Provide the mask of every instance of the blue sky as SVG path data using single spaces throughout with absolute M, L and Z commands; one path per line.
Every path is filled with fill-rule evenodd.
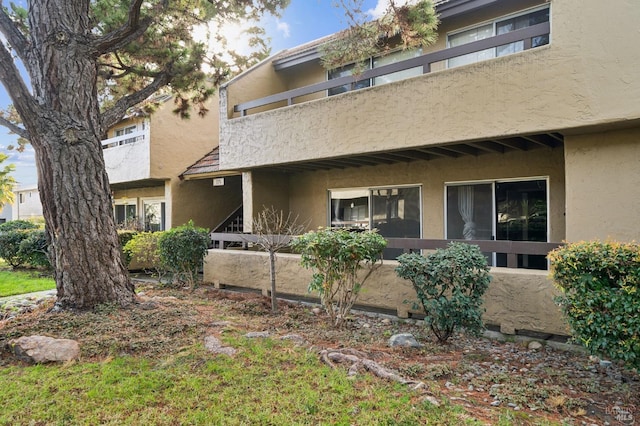
M 268 35 L 271 39 L 272 53 L 308 42 L 333 33 L 347 27 L 348 23 L 342 9 L 334 6 L 335 0 L 291 0 L 290 6 L 286 9 L 279 20 L 270 16 L 264 23 Z M 15 144 L 16 139 L 15 135 L 9 135 L 7 129 L 0 125 L 0 152 L 5 152 L 11 158 L 2 164 L 12 163 L 16 165 L 16 170 L 13 174 L 17 181 L 19 187 L 36 186 L 37 180 L 33 148 L 29 147 L 22 153 L 6 150 L 6 145 Z M 370 11 L 372 17 L 385 8 L 386 0 L 344 0 L 347 5 L 359 3 L 363 11 Z M 0 85 L 0 108 L 6 107 L 10 102 L 4 88 Z M 396 1 L 396 3 L 404 3 L 404 0 Z

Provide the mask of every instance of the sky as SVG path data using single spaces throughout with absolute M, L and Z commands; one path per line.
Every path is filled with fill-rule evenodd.
M 289 7 L 285 9 L 280 18 L 268 17 L 262 22 L 271 41 L 270 45 L 273 54 L 285 49 L 294 47 L 339 31 L 348 27 L 348 21 L 345 17 L 344 10 L 334 4 L 342 1 L 349 6 L 359 2 L 362 11 L 371 17 L 378 17 L 386 8 L 386 0 L 291 0 Z M 0 151 L 10 156 L 0 167 L 10 163 L 16 165 L 16 170 L 13 174 L 18 184 L 18 188 L 34 187 L 37 183 L 37 175 L 33 148 L 29 146 L 22 153 L 6 150 L 7 145 L 16 144 L 16 135 L 10 135 L 7 129 L 0 125 Z M 0 84 L 0 108 L 4 108 L 11 103 L 4 89 Z M 247 44 L 241 36 L 237 36 L 235 44 L 229 43 L 237 50 L 242 51 L 242 47 Z M 229 29 L 229 33 L 241 33 L 242 26 L 237 26 Z M 404 3 L 408 0 L 396 0 L 396 4 Z M 0 41 L 3 41 L 1 33 Z

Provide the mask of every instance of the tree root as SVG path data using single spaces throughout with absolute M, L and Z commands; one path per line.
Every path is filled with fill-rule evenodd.
M 424 387 L 424 382 L 411 380 L 404 378 L 394 371 L 382 366 L 376 362 L 366 357 L 365 353 L 349 348 L 343 349 L 326 349 L 319 352 L 319 355 L 322 362 L 334 369 L 338 368 L 335 363 L 347 364 L 351 364 L 348 370 L 348 376 L 353 376 L 357 375 L 360 369 L 363 368 L 378 377 L 387 380 L 392 381 L 411 386 L 414 391 Z

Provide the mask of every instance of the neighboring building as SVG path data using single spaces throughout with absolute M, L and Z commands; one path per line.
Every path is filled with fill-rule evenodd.
M 43 210 L 37 186 L 30 186 L 28 187 L 19 188 L 14 191 L 14 202 L 11 209 L 11 220 L 43 220 Z
M 195 113 L 191 119 L 183 119 L 173 113 L 174 105 L 169 96 L 158 98 L 161 103 L 153 113 L 139 112 L 128 117 L 108 132 L 109 138 L 102 141 L 105 163 L 108 174 L 114 202 L 114 216 L 119 226 L 137 228 L 152 231 L 164 230 L 181 225 L 192 219 L 197 226 L 214 229 L 222 222 L 239 206 L 241 197 L 236 189 L 235 199 L 227 197 L 225 191 L 228 187 L 215 187 L 211 179 L 184 180 L 178 175 L 217 145 L 218 133 L 217 95 L 210 103 L 211 112 L 204 118 Z
M 0 210 L 0 224 L 7 222 L 11 220 L 12 220 L 12 206 L 9 204 L 5 204 Z
M 357 77 L 351 75 L 350 65 L 329 73 L 320 66 L 318 47 L 323 40 L 281 52 L 228 82 L 221 90 L 219 170 L 241 172 L 245 231 L 250 231 L 252 220 L 265 204 L 311 220 L 311 229 L 320 226 L 375 228 L 388 237 L 558 242 L 592 239 L 640 240 L 640 53 L 637 42 L 640 8 L 633 2 L 605 2 L 598 0 L 452 0 L 436 2 L 441 21 L 437 43 L 418 51 L 398 51 L 370 61 L 369 69 Z M 545 255 L 518 255 L 518 268 L 547 269 Z M 223 282 L 240 281 L 220 269 L 209 271 L 208 278 Z M 504 254 L 489 254 L 493 266 L 507 266 Z M 515 270 L 496 268 L 494 276 Z M 539 282 L 545 282 L 547 272 L 539 271 Z M 503 294 L 526 292 L 512 287 Z M 543 292 L 554 292 L 548 282 Z M 215 255 L 210 268 L 217 268 Z M 379 299 L 370 304 L 386 304 Z

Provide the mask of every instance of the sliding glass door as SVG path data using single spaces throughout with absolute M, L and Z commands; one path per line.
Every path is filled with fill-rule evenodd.
M 420 187 L 415 186 L 407 187 L 389 187 L 358 189 L 330 190 L 330 226 L 337 228 L 348 228 L 354 230 L 378 229 L 379 233 L 384 237 L 421 238 L 421 202 Z M 384 253 L 384 259 L 393 259 L 402 253 L 402 249 L 386 249 Z
M 529 180 L 517 180 L 470 183 L 451 183 L 446 185 L 446 239 L 532 241 L 548 241 L 548 222 L 547 183 L 546 179 L 533 179 Z M 547 265 L 545 257 L 541 255 L 518 255 L 518 268 L 546 269 Z M 486 253 L 492 266 L 507 267 L 507 256 L 503 253 Z

